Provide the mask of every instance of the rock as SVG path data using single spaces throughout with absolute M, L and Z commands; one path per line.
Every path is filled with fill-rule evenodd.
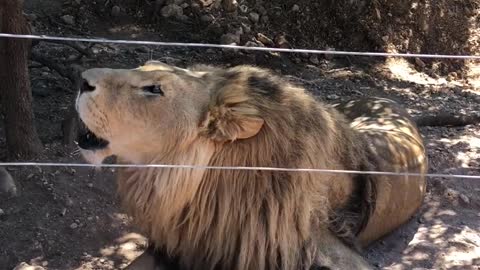
M 335 100 L 339 99 L 339 96 L 335 94 L 330 94 L 332 95 L 327 95 L 326 99 L 327 98 L 329 100 Z
M 32 22 L 37 20 L 38 18 L 39 17 L 35 14 L 31 13 L 32 14 L 24 14 L 28 21 Z
M 78 224 L 74 222 L 74 224 L 73 222 L 70 226 L 71 229 L 76 229 L 80 226 Z
M 332 60 L 334 57 L 334 55 L 332 54 L 325 54 L 325 59 L 330 60 Z M 331 48 L 329 47 L 325 49 L 328 51 L 335 51 L 335 48 Z
M 243 13 L 247 13 L 249 9 L 247 5 L 241 5 L 239 8 L 240 12 Z
M 249 34 L 251 31 L 251 26 L 247 24 L 241 23 L 241 28 L 242 26 L 243 31 L 245 34 Z
M 223 35 L 222 35 L 220 39 L 221 44 L 239 44 L 240 42 L 240 36 L 234 34 L 228 33 Z
M 317 55 L 313 55 L 309 57 L 309 61 L 313 64 L 318 65 L 320 62 Z
M 17 188 L 14 180 L 12 176 L 7 172 L 5 168 L 1 167 L 0 168 L 0 196 L 3 197 L 3 196 L 16 197 L 17 195 Z
M 267 11 L 263 6 L 259 6 L 261 7 L 257 7 L 259 8 L 257 9 L 259 14 L 262 15 L 267 15 Z
M 113 17 L 117 17 L 121 15 L 121 8 L 118 6 L 113 6 L 112 11 L 111 9 L 111 14 Z
M 232 12 L 236 11 L 238 6 L 238 2 L 235 0 L 223 0 L 222 3 L 224 10 L 228 12 Z
M 204 22 L 209 23 L 214 21 L 215 19 L 215 17 L 214 16 L 210 14 L 205 14 L 207 15 L 202 15 L 200 18 L 201 21 Z
M 0 217 L 4 215 L 5 215 L 5 214 L 4 210 L 0 208 Z
M 175 18 L 181 21 L 184 21 L 185 22 L 189 20 L 189 17 L 186 15 L 183 14 L 175 16 Z
M 202 7 L 206 7 L 211 5 L 214 1 L 215 0 L 198 0 L 198 1 Z
M 159 9 L 165 5 L 165 0 L 156 0 L 154 6 L 156 11 L 161 10 Z
M 74 201 L 69 197 L 67 197 L 65 201 L 65 205 L 69 207 L 73 206 L 74 205 Z
M 260 19 L 260 15 L 258 13 L 252 12 L 249 14 L 249 18 L 254 24 L 258 23 L 259 19 Z
M 264 15 L 261 17 L 261 21 L 264 25 L 265 24 L 268 22 L 269 18 L 268 16 Z
M 14 268 L 13 270 L 44 270 L 46 269 L 40 266 L 32 266 L 24 262 L 21 263 Z
M 161 9 L 161 15 L 166 18 L 174 17 L 178 17 L 182 15 L 183 15 L 183 9 L 179 6 L 175 4 L 171 4 L 166 6 Z
M 419 58 L 415 58 L 415 63 L 419 68 L 424 69 L 426 66 L 426 64 Z
M 461 201 L 465 204 L 470 204 L 470 200 L 469 197 L 463 194 L 459 194 L 461 195 L 459 197 Z
M 291 48 L 291 46 L 287 39 L 285 33 L 283 33 L 278 35 L 277 35 L 274 40 L 275 46 L 279 48 Z
M 300 9 L 299 5 L 295 4 L 293 5 L 291 10 L 294 12 L 298 12 Z
M 459 197 L 459 192 L 453 189 L 449 188 L 447 188 L 444 193 L 444 196 L 451 201 L 453 201 Z
M 250 47 L 258 47 L 259 45 L 255 42 L 251 41 L 247 41 L 245 44 L 245 46 Z
M 264 44 L 265 45 L 269 46 L 273 46 L 274 44 L 272 40 L 263 34 L 262 33 L 258 33 L 257 36 L 257 40 Z
M 61 17 L 62 21 L 67 24 L 69 25 L 73 25 L 75 24 L 75 20 L 73 16 L 69 15 L 65 15 Z

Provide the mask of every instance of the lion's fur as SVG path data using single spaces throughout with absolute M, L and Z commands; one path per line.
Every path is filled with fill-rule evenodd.
M 120 162 L 225 166 L 344 169 L 351 170 L 388 170 L 424 172 L 413 160 L 418 154 L 420 165 L 426 162 L 420 136 L 411 132 L 407 137 L 413 137 L 413 147 L 404 146 L 405 150 L 398 155 L 403 163 L 393 168 L 389 163 L 396 158 L 380 159 L 374 156 L 377 150 L 375 143 L 365 138 L 369 136 L 352 128 L 350 123 L 356 116 L 346 117 L 336 109 L 319 102 L 304 90 L 265 70 L 248 66 L 241 66 L 225 69 L 200 66 L 186 70 L 151 61 L 137 70 L 92 69 L 84 72 L 83 77 L 97 88 L 97 93 L 79 97 L 77 107 L 81 118 L 94 133 L 111 142 L 108 148 L 94 153 L 84 150 L 86 156 L 96 155 L 101 158 L 111 154 L 117 155 Z M 118 174 L 118 190 L 126 208 L 137 224 L 158 248 L 166 251 L 189 269 L 308 269 L 315 265 L 364 267 L 362 261 L 344 253 L 348 250 L 330 234 L 349 240 L 368 232 L 361 240 L 364 245 L 392 230 L 409 218 L 419 205 L 418 200 L 386 226 L 378 225 L 377 198 L 385 187 L 376 185 L 376 180 L 389 181 L 389 177 L 356 176 L 345 174 L 330 175 L 307 172 L 187 169 L 183 168 L 121 169 Z M 132 93 L 147 83 L 161 84 L 166 97 L 144 100 Z M 422 177 L 405 183 L 403 192 L 423 181 Z M 375 226 L 382 227 L 379 233 L 370 232 Z M 395 156 L 397 149 L 384 150 Z M 404 127 L 411 127 L 413 123 L 401 122 Z M 385 197 L 381 197 L 380 206 L 384 208 Z M 349 262 L 329 261 L 333 258 Z M 136 134 L 129 137 L 121 132 Z M 424 190 L 414 196 L 422 197 Z

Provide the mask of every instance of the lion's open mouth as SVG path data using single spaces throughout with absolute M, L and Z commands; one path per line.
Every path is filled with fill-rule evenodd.
M 91 130 L 89 130 L 85 123 L 80 119 L 79 121 L 78 136 L 77 138 L 78 146 L 83 149 L 88 150 L 97 150 L 102 149 L 107 147 L 109 143 L 108 141 L 95 135 Z

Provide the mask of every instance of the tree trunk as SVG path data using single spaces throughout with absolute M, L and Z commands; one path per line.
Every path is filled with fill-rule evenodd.
M 5 115 L 5 123 L 6 137 L 8 153 L 10 158 L 29 158 L 34 156 L 42 150 L 42 145 L 35 128 L 32 107 L 32 97 L 30 87 L 30 82 L 28 72 L 28 56 L 31 46 L 31 41 L 23 39 L 0 38 L 0 90 L 2 110 Z M 28 34 L 30 31 L 22 12 L 23 8 L 23 0 L 0 0 L 0 28 L 1 32 L 18 34 Z

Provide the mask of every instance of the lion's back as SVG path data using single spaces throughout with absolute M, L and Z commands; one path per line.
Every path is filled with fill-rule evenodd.
M 370 159 L 374 160 L 376 171 L 402 173 L 400 172 L 425 174 L 428 169 L 428 162 L 422 138 L 415 123 L 406 110 L 392 100 L 374 97 L 351 101 L 335 105 L 335 107 L 349 119 L 351 127 L 362 135 L 368 143 Z M 359 235 L 360 241 L 365 245 L 388 233 L 407 221 L 421 205 L 425 193 L 426 181 L 424 176 L 414 175 L 407 176 L 401 175 L 370 175 L 374 186 L 376 195 L 375 208 L 366 227 Z

